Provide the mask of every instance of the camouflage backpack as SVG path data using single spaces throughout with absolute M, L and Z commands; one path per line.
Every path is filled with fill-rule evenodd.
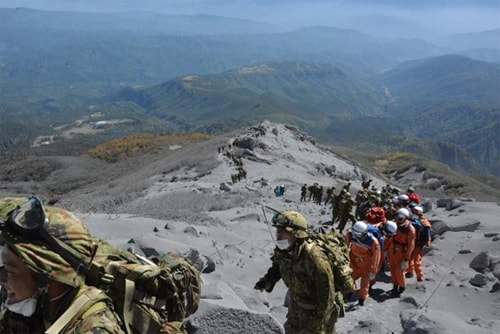
M 98 246 L 96 254 L 91 264 L 86 284 L 98 287 L 111 297 L 116 311 L 124 323 L 127 333 L 185 333 L 181 325 L 184 318 L 192 314 L 198 309 L 201 290 L 201 279 L 199 271 L 186 259 L 170 252 L 160 257 L 148 259 L 126 251 L 97 239 Z M 178 323 L 178 326 L 172 327 L 172 323 Z
M 336 293 L 335 299 L 338 309 L 338 317 L 344 317 L 344 301 L 343 296 L 355 290 L 355 284 L 352 275 L 353 271 L 350 264 L 349 249 L 342 234 L 336 230 L 324 231 L 326 232 L 308 231 L 309 236 L 308 239 L 320 246 L 330 261 L 334 277 L 334 283 L 335 291 L 341 293 Z

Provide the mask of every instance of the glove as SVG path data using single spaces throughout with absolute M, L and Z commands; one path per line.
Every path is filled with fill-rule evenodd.
M 263 278 L 262 278 L 255 284 L 254 289 L 262 291 L 266 288 L 266 283 L 267 283 L 265 279 Z
M 376 276 L 376 274 L 372 272 L 370 272 L 368 276 L 369 280 L 371 281 L 375 280 Z
M 405 260 L 401 262 L 400 267 L 400 268 L 402 271 L 406 271 L 408 267 L 408 261 Z
M 184 334 L 188 333 L 186 332 L 182 322 L 176 321 L 172 321 L 174 322 L 168 322 L 163 326 L 163 330 L 162 333 L 171 334 Z

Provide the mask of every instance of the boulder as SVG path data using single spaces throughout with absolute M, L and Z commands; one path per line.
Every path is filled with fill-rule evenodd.
M 490 293 L 496 292 L 500 291 L 500 282 L 495 282 L 497 283 L 494 283 L 490 291 Z
M 463 205 L 463 202 L 462 202 L 458 200 L 454 199 L 447 203 L 446 208 L 447 211 L 451 211 L 460 207 Z
M 487 252 L 481 252 L 480 254 L 476 255 L 469 265 L 471 268 L 480 273 L 484 272 L 489 266 L 490 262 Z
M 469 280 L 469 283 L 474 286 L 478 287 L 482 287 L 486 285 L 487 283 L 487 277 L 481 274 L 477 274 Z
M 224 182 L 220 184 L 219 189 L 226 192 L 230 192 L 231 191 L 231 187 L 226 183 Z
M 448 198 L 444 199 L 438 199 L 436 204 L 438 208 L 444 208 L 448 207 L 449 203 L 450 203 L 454 200 L 451 198 Z
M 432 232 L 432 238 L 433 238 L 438 235 L 441 235 L 447 231 L 449 231 L 451 230 L 449 226 L 441 220 L 430 220 Z

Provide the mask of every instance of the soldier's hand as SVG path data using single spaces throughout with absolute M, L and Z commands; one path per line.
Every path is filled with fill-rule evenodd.
M 254 289 L 261 291 L 263 291 L 266 287 L 267 283 L 265 279 L 263 278 L 262 278 L 255 284 Z
M 370 281 L 375 280 L 376 276 L 376 274 L 372 272 L 370 272 L 368 276 L 368 277 Z

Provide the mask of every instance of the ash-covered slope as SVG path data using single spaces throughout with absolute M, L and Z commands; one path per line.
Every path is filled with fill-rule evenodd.
M 361 170 L 316 144 L 313 138 L 291 126 L 273 123 L 266 121 L 257 126 L 243 129 L 203 143 L 177 150 L 164 158 L 139 166 L 138 171 L 99 185 L 77 190 L 61 199 L 60 203 L 73 209 L 86 212 L 127 213 L 157 218 L 182 217 L 187 214 L 191 219 L 198 214 L 204 217 L 206 212 L 231 208 L 258 201 L 273 194 L 273 188 L 279 184 L 284 184 L 288 189 L 287 194 L 292 193 L 300 199 L 300 188 L 304 183 L 311 184 L 315 182 L 326 187 L 336 186 L 338 190 L 344 183 L 351 182 L 353 191 L 360 187 L 362 176 Z M 237 182 L 232 182 L 231 175 L 239 173 L 236 161 L 241 161 L 246 177 Z M 380 187 L 386 183 L 374 176 L 369 176 L 374 180 L 374 184 Z
M 331 207 L 307 201 L 300 203 L 300 187 L 305 183 L 337 187 L 337 194 L 341 186 L 350 181 L 352 194 L 359 187 L 363 171 L 315 144 L 314 139 L 292 127 L 264 122 L 259 125 L 239 131 L 195 147 L 180 149 L 163 159 L 141 166 L 140 171 L 88 189 L 81 189 L 63 198 L 59 204 L 78 211 L 94 233 L 123 248 L 128 248 L 140 253 L 174 251 L 187 255 L 204 269 L 201 308 L 189 319 L 190 333 L 280 333 L 287 312 L 283 304 L 286 288 L 280 282 L 270 294 L 258 292 L 252 288 L 270 265 L 269 259 L 274 247 L 270 231 L 265 222 L 262 206 L 266 205 L 279 210 L 291 209 L 303 212 L 311 225 L 331 219 Z M 410 279 L 403 298 L 389 298 L 386 292 L 393 288 L 388 277 L 375 284 L 373 295 L 363 307 L 356 307 L 356 302 L 349 302 L 347 315 L 336 324 L 338 333 L 497 333 L 499 328 L 500 252 L 498 219 L 500 208 L 494 203 L 456 201 L 446 207 L 435 198 L 424 198 L 431 210 L 426 213 L 434 224 L 436 236 L 431 249 L 424 258 L 426 280 L 422 284 Z M 276 197 L 272 189 L 282 183 L 287 189 L 283 197 Z M 377 188 L 386 182 L 367 173 Z M 404 178 L 418 183 L 419 173 Z

